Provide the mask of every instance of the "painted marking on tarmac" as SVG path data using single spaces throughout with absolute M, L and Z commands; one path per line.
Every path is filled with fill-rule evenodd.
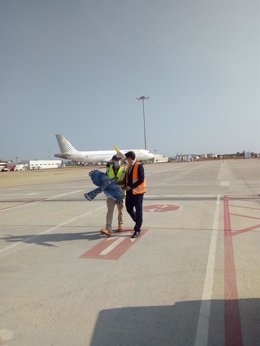
M 4 211 L 18 208 L 23 207 L 34 204 L 39 203 L 43 201 L 53 200 L 53 199 L 66 196 L 72 194 L 79 193 L 77 192 L 82 192 L 85 190 L 76 190 L 71 192 L 57 195 L 47 198 L 38 199 L 34 200 L 30 200 L 26 202 L 6 207 L 0 209 L 0 212 L 2 212 Z M 12 201 L 8 201 L 8 203 L 12 203 Z
M 256 220 L 260 220 L 260 218 L 258 217 L 248 215 L 233 213 L 230 212 L 231 208 L 240 208 L 245 209 L 249 211 L 260 210 L 260 208 L 251 207 L 247 206 L 243 206 L 239 205 L 239 206 L 229 203 L 231 202 L 229 201 L 233 199 L 233 197 L 229 196 L 228 203 L 228 208 L 229 214 L 230 216 L 239 217 L 246 219 Z M 254 224 L 242 229 L 234 230 L 230 229 L 230 236 L 237 236 L 260 228 L 260 224 L 258 223 L 256 224 Z M 245 199 L 243 199 L 243 196 L 241 196 L 243 201 L 243 203 L 250 202 L 249 200 Z M 258 199 L 259 201 L 259 196 Z
M 22 207 L 27 206 L 31 204 L 39 203 L 40 202 L 44 200 L 42 199 L 40 200 L 29 201 L 22 203 L 21 203 L 14 205 L 6 207 L 0 209 L 0 212 L 8 210 Z
M 198 321 L 195 342 L 194 346 L 203 346 L 208 344 L 208 336 L 210 315 L 212 294 L 214 275 L 215 261 L 216 253 L 217 235 L 219 214 L 220 204 L 220 195 L 219 195 L 216 202 L 216 207 L 213 222 L 209 252 L 205 279 L 204 284 Z
M 115 247 L 117 247 L 120 243 L 124 241 L 124 238 L 121 238 L 115 237 L 116 240 L 110 245 L 101 252 L 100 255 L 104 256 L 111 252 L 111 251 L 115 249 Z M 116 239 L 117 238 L 119 239 Z
M 231 216 L 237 216 L 259 220 L 259 218 L 252 217 L 245 215 L 238 215 L 230 213 L 230 209 L 237 206 L 229 204 L 230 200 L 237 199 L 237 196 L 224 196 L 224 266 L 225 270 L 224 283 L 224 296 L 225 302 L 224 306 L 225 328 L 225 344 L 230 345 L 243 346 L 243 337 L 242 332 L 240 312 L 238 300 L 238 294 L 235 263 L 233 245 L 233 236 L 239 235 L 256 229 L 260 227 L 260 224 L 256 224 L 246 228 L 238 230 L 232 230 L 231 221 Z M 244 203 L 248 201 L 244 196 L 240 196 Z M 259 201 L 259 197 L 252 196 L 254 199 Z M 251 208 L 255 210 L 259 208 Z M 244 207 L 250 209 L 250 207 Z M 252 201 L 251 197 L 250 201 Z
M 256 220 L 260 220 L 260 218 L 258 217 L 254 217 L 246 215 L 231 213 L 230 214 L 230 215 L 240 217 L 252 219 Z
M 159 204 L 155 205 L 147 205 L 143 207 L 143 211 L 146 212 L 166 212 L 179 210 L 181 207 L 177 205 L 165 204 Z
M 260 229 L 260 224 L 258 224 L 244 229 L 233 231 L 232 232 L 232 236 L 235 236 L 245 233 L 258 229 Z
M 224 195 L 224 301 L 224 312 L 225 340 L 225 344 L 230 345 L 243 346 L 243 342 L 241 325 L 240 312 L 238 301 L 237 283 L 236 276 L 236 269 L 235 265 L 233 247 L 231 227 L 230 213 L 229 208 L 229 197 Z
M 260 208 L 250 207 L 243 206 L 233 205 L 229 203 L 229 207 L 240 208 L 254 210 L 260 210 Z
M 0 345 L 7 346 L 8 346 L 7 341 L 12 339 L 13 337 L 14 332 L 12 330 L 6 329 L 0 329 Z
M 83 192 L 86 190 L 76 190 L 71 192 L 70 192 L 57 195 L 47 198 L 47 200 L 51 200 L 62 197 L 73 194 L 81 192 Z
M 160 198 L 160 199 L 164 198 L 165 199 L 169 198 L 170 199 L 178 198 L 191 199 L 208 199 L 208 198 L 212 199 L 216 199 L 218 196 L 219 195 L 209 194 L 205 194 L 187 195 L 182 194 L 170 195 L 154 195 L 146 194 L 145 197 L 146 200 L 156 199 Z
M 130 231 L 120 232 L 121 233 L 129 233 L 125 238 L 126 234 L 123 236 L 112 236 L 107 239 L 103 239 L 96 245 L 80 256 L 80 258 L 96 259 L 109 260 L 117 260 L 124 254 L 129 250 L 129 248 L 142 238 L 148 230 L 146 229 L 142 229 L 139 238 L 130 239 Z
M 228 181 L 223 180 L 220 182 L 220 186 L 229 186 L 230 184 L 230 182 Z

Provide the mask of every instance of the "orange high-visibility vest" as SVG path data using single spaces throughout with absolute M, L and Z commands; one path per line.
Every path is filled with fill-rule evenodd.
M 137 188 L 132 189 L 133 194 L 142 194 L 146 192 L 146 180 L 145 177 L 143 182 L 144 183 L 142 183 L 136 187 Z M 138 170 L 139 164 L 137 161 L 134 165 L 133 170 L 133 177 L 132 182 L 133 184 L 137 182 L 138 180 Z M 129 168 L 132 166 L 129 166 L 126 175 L 126 184 L 127 186 L 128 178 L 128 174 Z

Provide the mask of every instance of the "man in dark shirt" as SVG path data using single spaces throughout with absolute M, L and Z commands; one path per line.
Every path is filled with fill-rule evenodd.
M 143 165 L 139 163 L 135 160 L 135 153 L 132 151 L 128 151 L 125 155 L 128 166 L 125 178 L 126 202 L 126 207 L 127 211 L 135 223 L 134 232 L 131 238 L 136 238 L 140 235 L 143 218 L 143 209 L 142 211 L 143 203 L 143 196 L 146 191 L 146 183 Z

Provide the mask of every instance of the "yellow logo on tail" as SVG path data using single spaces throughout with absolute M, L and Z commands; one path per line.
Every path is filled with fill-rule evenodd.
M 116 145 L 114 145 L 114 149 L 116 150 L 118 156 L 123 160 L 127 159 L 126 158 L 125 156 L 119 149 Z

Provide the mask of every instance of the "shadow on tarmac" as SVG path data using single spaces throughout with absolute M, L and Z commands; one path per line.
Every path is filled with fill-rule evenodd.
M 36 235 L 38 234 L 30 235 L 20 235 L 14 236 L 10 235 L 0 238 L 3 240 L 7 242 L 20 242 L 45 246 L 52 247 L 56 247 L 56 245 L 50 243 L 62 242 L 65 241 L 82 240 L 86 240 L 90 241 L 94 240 L 101 239 L 103 238 L 100 232 L 81 232 L 79 233 L 68 233 L 46 234 L 42 234 Z
M 90 346 L 110 345 L 139 346 L 153 345 L 158 346 L 172 345 L 181 346 L 194 345 L 196 338 L 197 326 L 201 303 L 201 301 L 188 301 L 184 302 L 179 302 L 171 306 L 135 307 L 110 309 L 101 311 L 98 316 Z M 237 345 L 232 338 L 236 339 L 237 333 L 242 332 L 243 340 L 242 345 L 255 346 L 260 344 L 260 299 L 240 299 L 238 302 L 240 308 L 241 330 L 237 330 L 231 325 L 227 325 L 227 319 L 225 314 L 225 300 L 211 300 L 211 306 L 208 336 L 208 342 L 202 345 L 214 346 L 212 345 Z M 226 301 L 233 303 L 238 301 Z

